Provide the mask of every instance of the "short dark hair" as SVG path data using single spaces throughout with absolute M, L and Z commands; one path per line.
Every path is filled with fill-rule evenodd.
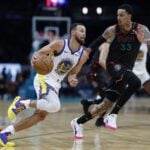
M 52 34 L 56 35 L 56 31 L 54 30 L 49 29 L 48 32 L 50 33 L 54 33 Z
M 78 25 L 83 25 L 84 27 L 84 24 L 80 23 L 73 23 L 70 28 L 70 34 L 71 32 L 71 31 L 75 29 Z
M 119 6 L 118 9 L 124 9 L 127 13 L 132 15 L 133 17 L 134 13 L 132 6 L 128 4 L 123 4 Z

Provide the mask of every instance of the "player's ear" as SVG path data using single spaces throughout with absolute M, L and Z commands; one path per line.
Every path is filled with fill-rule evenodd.
M 75 30 L 72 30 L 71 32 L 71 36 L 74 36 L 75 34 Z
M 128 15 L 130 19 L 131 20 L 132 20 L 132 16 L 133 15 L 129 14 Z

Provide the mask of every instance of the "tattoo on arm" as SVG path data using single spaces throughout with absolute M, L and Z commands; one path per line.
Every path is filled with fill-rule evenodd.
M 115 35 L 115 26 L 114 25 L 109 27 L 104 31 L 104 32 L 102 36 L 109 42 L 111 42 L 113 39 Z

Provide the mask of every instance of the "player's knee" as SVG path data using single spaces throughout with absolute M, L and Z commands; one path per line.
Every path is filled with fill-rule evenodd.
M 139 78 L 137 77 L 133 77 L 135 78 L 131 78 L 129 84 L 129 85 L 135 89 L 136 89 L 140 88 L 141 84 L 141 82 Z
M 61 107 L 59 103 L 57 104 L 55 104 L 54 107 L 53 111 L 56 112 L 58 112 L 60 110 L 60 106 Z
M 148 94 L 150 95 L 150 80 L 147 80 L 143 85 L 144 89 L 147 93 Z
M 127 81 L 127 83 L 128 85 L 136 90 L 136 89 L 140 88 L 141 84 L 141 81 L 140 80 L 134 73 L 129 71 L 130 72 L 126 72 L 125 77 Z
M 134 86 L 136 89 L 140 88 L 141 84 L 141 83 L 140 79 L 137 78 L 135 82 Z
M 51 100 L 48 101 L 44 99 L 41 99 L 37 101 L 37 109 L 45 111 L 51 113 L 58 112 L 60 109 L 60 102 L 57 100 L 49 101 Z
M 47 111 L 51 113 L 54 113 L 59 111 L 61 106 L 60 107 L 60 103 L 56 103 L 52 104 L 48 104 L 47 107 Z

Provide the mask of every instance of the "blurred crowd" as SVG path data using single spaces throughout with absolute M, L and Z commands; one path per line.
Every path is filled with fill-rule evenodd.
M 100 81 L 98 85 L 98 83 L 93 81 L 89 81 L 86 76 L 87 71 L 88 69 L 88 65 L 85 65 L 80 73 L 78 77 L 79 81 L 79 83 L 77 87 L 70 87 L 69 82 L 68 84 L 67 77 L 62 83 L 62 87 L 60 91 L 60 97 L 80 97 L 86 99 L 92 99 L 94 95 L 95 95 L 100 91 L 98 90 L 103 90 L 109 83 L 109 77 L 106 71 L 105 71 L 100 67 L 99 81 Z M 12 80 L 12 76 L 11 72 L 6 72 L 6 71 L 5 67 L 0 74 L 0 100 L 2 100 L 6 101 L 11 100 L 17 95 L 18 95 L 19 90 L 21 87 L 29 77 L 31 73 L 30 72 L 30 66 L 23 67 L 21 72 L 18 72 L 16 75 L 15 80 Z M 148 96 L 141 87 L 136 93 L 137 96 Z M 24 90 L 28 89 L 27 88 L 26 86 Z M 34 89 L 30 91 L 33 92 Z M 32 87 L 33 89 L 33 84 Z M 32 79 L 33 81 L 33 78 Z
M 22 71 L 21 72 L 17 72 L 16 77 L 15 75 L 15 79 L 13 76 L 11 72 L 12 71 L 8 71 L 7 73 L 5 66 L 0 73 L 0 100 L 5 100 L 3 101 L 12 100 L 17 94 L 18 96 L 18 92 L 20 87 L 28 77 L 29 75 L 29 68 L 27 65 L 26 67 L 22 67 Z

